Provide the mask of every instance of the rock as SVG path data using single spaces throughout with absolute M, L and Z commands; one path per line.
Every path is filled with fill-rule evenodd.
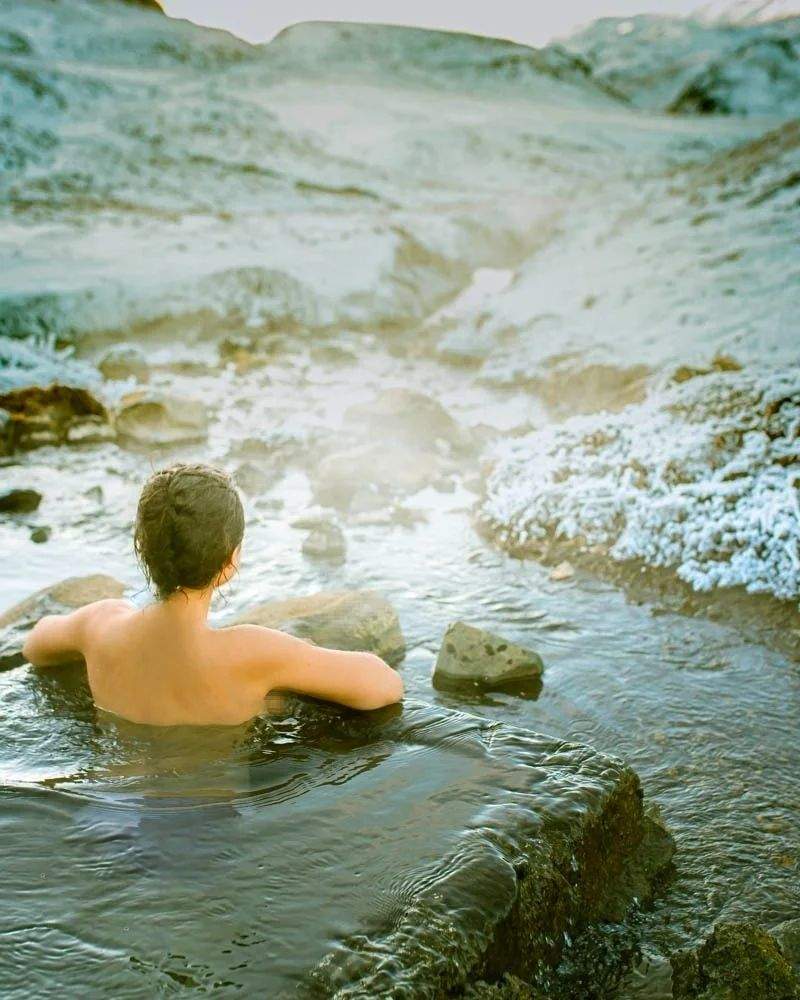
M 142 996 L 142 969 L 152 969 L 156 995 L 163 976 L 165 926 L 169 931 L 169 971 L 189 982 L 226 983 L 217 994 L 268 997 L 408 998 L 461 997 L 471 983 L 517 977 L 553 997 L 545 987 L 558 961 L 572 961 L 570 942 L 594 930 L 602 942 L 612 936 L 607 910 L 619 910 L 618 885 L 639 863 L 643 799 L 636 775 L 618 759 L 549 736 L 413 702 L 366 714 L 292 698 L 284 719 L 258 720 L 245 732 L 218 733 L 142 732 L 142 727 L 97 726 L 86 683 L 75 673 L 37 674 L 22 669 L 0 686 L 0 742 L 4 771 L 3 803 L 12 820 L 4 831 L 3 887 L 8 899 L 27 900 L 35 877 L 36 919 L 49 928 L 86 904 L 86 858 L 99 881 L 114 882 L 115 917 L 104 929 L 104 948 L 124 959 L 112 972 L 124 996 Z M 44 974 L 21 966 L 7 946 L 0 953 L 4 991 L 13 997 L 47 994 L 47 977 L 59 962 L 60 995 L 77 997 L 97 966 L 94 953 L 76 947 L 65 962 L 64 935 L 44 935 L 36 948 Z M 208 937 L 209 913 L 225 908 L 250 927 L 258 921 L 258 940 L 281 940 L 280 961 L 266 953 L 247 962 L 230 959 L 240 929 Z M 166 880 L 189 879 L 202 867 L 204 898 L 213 904 L 187 908 L 178 896 L 169 903 L 158 887 Z M 148 797 L 133 817 L 119 803 L 146 786 Z M 28 925 L 7 930 L 16 949 L 29 935 Z M 128 960 L 132 926 L 136 926 L 136 968 Z M 143 878 L 154 880 L 154 892 L 140 892 Z
M 9 423 L 6 433 L 6 451 L 69 443 L 96 443 L 113 439 L 113 432 L 109 424 L 107 409 L 86 389 L 54 384 L 46 388 L 36 387 L 16 389 L 0 395 L 0 411 L 6 411 Z
M 795 918 L 786 921 L 771 929 L 771 933 L 775 939 L 784 957 L 793 968 L 796 974 L 800 977 L 800 918 Z
M 477 798 L 470 800 L 481 820 L 461 822 L 461 830 L 469 830 L 468 841 L 454 844 L 449 865 L 442 858 L 426 869 L 426 889 L 407 893 L 375 933 L 356 933 L 343 939 L 310 975 L 316 995 L 354 997 L 394 996 L 398 980 L 409 997 L 472 996 L 476 999 L 516 1000 L 578 994 L 551 993 L 555 968 L 562 959 L 578 960 L 580 941 L 601 922 L 630 909 L 633 898 L 619 887 L 636 883 L 643 835 L 642 797 L 635 775 L 620 762 L 580 747 L 493 722 L 407 704 L 393 728 L 432 755 L 423 785 L 437 774 L 444 783 L 442 750 L 447 747 L 470 761 L 468 769 L 474 781 L 481 772 L 484 753 L 496 773 L 490 784 L 504 790 L 491 805 L 465 775 Z M 433 794 L 426 809 L 414 813 L 434 832 L 437 825 Z M 448 809 L 459 796 L 459 779 L 446 782 Z M 597 928 L 593 958 L 610 927 Z M 469 991 L 481 981 L 495 983 L 502 978 L 501 985 Z M 441 728 L 429 745 L 428 722 Z M 379 730 L 385 746 L 391 746 L 386 725 Z M 415 788 L 412 776 L 404 772 L 405 787 Z M 404 833 L 413 831 L 414 821 L 407 819 Z M 447 875 L 434 877 L 434 873 L 447 868 Z
M 164 393 L 139 390 L 123 397 L 116 415 L 115 423 L 117 434 L 122 442 L 140 446 L 165 446 L 188 443 L 205 439 L 208 432 L 208 419 L 205 406 L 197 400 L 171 396 Z
M 0 670 L 6 670 L 23 663 L 22 649 L 27 633 L 42 616 L 53 614 L 66 614 L 86 604 L 103 599 L 122 597 L 126 588 L 123 583 L 107 575 L 96 574 L 87 576 L 69 578 L 41 590 L 19 603 L 0 615 Z
M 143 352 L 136 345 L 120 344 L 111 347 L 102 355 L 98 362 L 97 366 L 102 375 L 108 380 L 121 380 L 132 378 L 139 382 L 147 382 L 149 378 L 149 365 Z
M 11 416 L 6 410 L 0 409 L 0 456 L 10 455 L 13 450 L 13 426 Z
M 37 526 L 31 531 L 30 536 L 31 541 L 37 544 L 41 544 L 46 542 L 50 539 L 52 532 L 52 528 L 48 526 Z
M 303 542 L 302 549 L 303 554 L 311 558 L 325 560 L 333 562 L 343 562 L 346 556 L 346 540 L 341 528 L 334 521 L 324 521 L 313 527 Z
M 562 561 L 552 569 L 549 575 L 549 579 L 556 582 L 563 581 L 570 579 L 574 576 L 575 572 L 574 568 L 570 562 L 566 561 Z
M 307 596 L 268 602 L 257 605 L 237 618 L 233 624 L 251 623 L 282 630 L 329 648 L 348 650 L 360 650 L 373 652 L 392 665 L 401 661 L 405 652 L 405 642 L 397 615 L 391 604 L 376 592 L 354 590 L 322 592 Z
M 535 653 L 493 634 L 457 620 L 449 626 L 442 641 L 433 674 L 434 686 L 441 689 L 476 688 L 480 690 L 507 690 L 537 695 L 541 687 L 541 676 L 544 668 L 541 658 Z
M 418 450 L 439 443 L 459 451 L 468 449 L 471 444 L 470 435 L 464 431 L 439 402 L 426 394 L 403 388 L 393 388 L 382 391 L 371 401 L 351 406 L 345 413 L 345 421 L 367 433 L 371 439 L 379 438 L 384 441 L 393 441 Z
M 673 973 L 673 1000 L 798 1000 L 800 996 L 800 982 L 772 936 L 760 927 L 747 923 L 717 923 L 709 937 L 699 947 L 674 954 L 671 958 Z
M 0 512 L 7 513 L 31 513 L 39 507 L 42 497 L 38 491 L 31 489 L 12 489 L 7 491 L 0 492 Z
M 441 457 L 430 451 L 416 452 L 405 446 L 389 447 L 384 443 L 363 446 L 330 454 L 322 459 L 311 473 L 313 493 L 316 501 L 324 506 L 331 506 L 341 510 L 352 509 L 360 511 L 383 506 L 395 497 L 411 495 L 438 480 L 449 467 Z
M 254 462 L 247 461 L 239 465 L 233 473 L 233 478 L 237 485 L 249 496 L 256 496 L 264 493 L 274 485 L 276 479 L 269 474 L 265 467 Z

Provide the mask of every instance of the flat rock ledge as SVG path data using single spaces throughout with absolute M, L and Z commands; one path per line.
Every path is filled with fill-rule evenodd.
M 435 874 L 407 893 L 403 907 L 387 921 L 343 941 L 309 974 L 306 996 L 346 999 L 384 997 L 442 998 L 465 995 L 476 981 L 484 981 L 490 994 L 503 976 L 519 977 L 525 996 L 560 996 L 558 966 L 568 953 L 574 962 L 583 932 L 604 935 L 602 925 L 621 922 L 635 907 L 648 905 L 671 875 L 674 841 L 655 815 L 645 808 L 637 775 L 621 761 L 583 746 L 460 713 L 406 702 L 400 717 L 378 726 L 375 736 L 383 741 L 428 746 L 432 754 L 470 758 L 472 773 L 490 775 L 490 788 L 480 797 L 472 787 L 473 817 L 455 838 L 452 853 L 435 861 Z M 353 735 L 371 723 L 364 717 L 352 720 Z M 448 794 L 458 797 L 458 781 Z

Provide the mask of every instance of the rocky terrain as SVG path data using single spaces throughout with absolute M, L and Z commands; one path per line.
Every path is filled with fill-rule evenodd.
M 795 915 L 798 847 L 790 818 L 796 808 L 795 661 L 800 653 L 800 339 L 800 94 L 798 17 L 740 24 L 657 18 L 607 19 L 540 51 L 498 40 L 402 28 L 328 23 L 299 24 L 262 47 L 166 17 L 152 5 L 95 0 L 0 0 L 0 542 L 13 570 L 0 575 L 0 609 L 70 574 L 104 572 L 141 589 L 128 541 L 136 494 L 151 466 L 183 458 L 215 462 L 232 472 L 246 500 L 247 544 L 241 586 L 217 615 L 314 630 L 318 611 L 298 595 L 320 592 L 350 617 L 391 591 L 383 655 L 399 660 L 406 631 L 405 684 L 416 696 L 625 754 L 665 806 L 684 867 L 675 891 L 646 924 L 644 960 L 621 996 L 660 997 L 670 955 L 702 946 L 716 920 L 772 926 Z M 473 654 L 472 624 L 499 655 L 524 665 L 525 685 L 513 691 Z M 16 666 L 29 616 L 1 636 L 0 664 Z M 442 635 L 463 620 L 457 684 Z M 646 604 L 626 605 L 605 578 Z M 713 965 L 713 941 L 696 961 Z

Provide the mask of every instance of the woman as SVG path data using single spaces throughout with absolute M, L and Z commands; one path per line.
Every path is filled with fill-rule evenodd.
M 214 590 L 227 582 L 238 570 L 245 518 L 239 496 L 227 474 L 204 465 L 177 465 L 154 474 L 145 484 L 139 501 L 134 538 L 135 551 L 148 580 L 154 586 L 159 600 L 140 610 L 124 600 L 102 600 L 69 614 L 44 617 L 32 630 L 24 646 L 24 655 L 34 666 L 49 666 L 82 657 L 86 663 L 89 683 L 96 706 L 132 721 L 154 725 L 239 724 L 263 712 L 265 696 L 271 691 L 287 690 L 339 703 L 357 709 L 375 709 L 401 700 L 404 684 L 397 673 L 374 654 L 323 649 L 279 631 L 252 625 L 212 628 L 206 619 Z

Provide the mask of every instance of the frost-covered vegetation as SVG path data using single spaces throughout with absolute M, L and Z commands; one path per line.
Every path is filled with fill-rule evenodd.
M 483 516 L 506 545 L 534 551 L 549 537 L 571 539 L 586 547 L 598 546 L 617 560 L 639 559 L 652 566 L 669 567 L 698 590 L 742 585 L 752 592 L 769 592 L 783 599 L 800 596 L 800 373 L 721 371 L 694 375 L 617 414 L 578 416 L 505 445 L 488 483 Z

